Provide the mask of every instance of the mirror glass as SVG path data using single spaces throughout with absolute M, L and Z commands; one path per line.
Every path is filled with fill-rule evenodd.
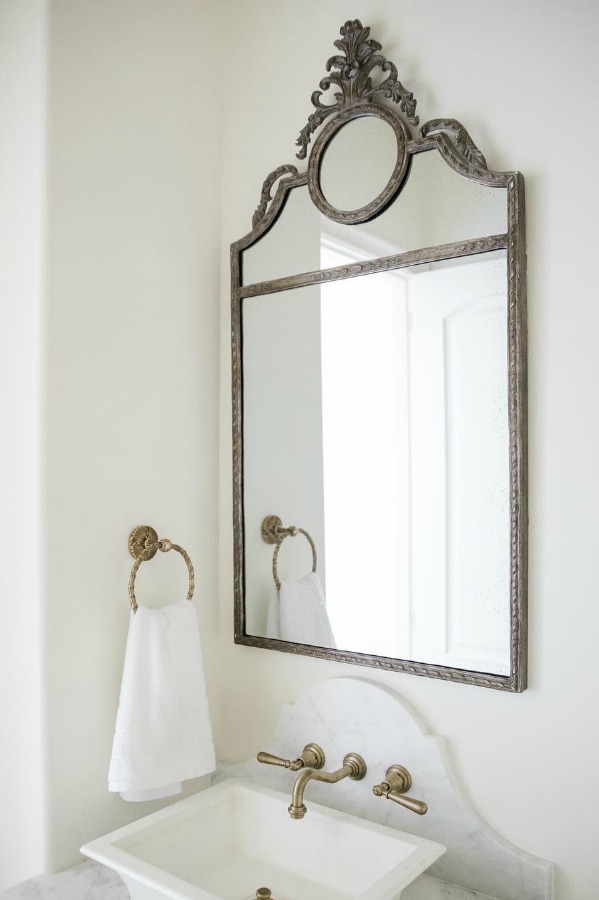
M 242 306 L 244 411 L 244 572 L 247 634 L 498 674 L 510 673 L 509 546 L 510 542 L 507 339 L 507 278 L 505 250 L 244 299 Z M 307 530 L 317 547 L 317 574 L 326 608 L 328 630 L 319 625 L 307 641 L 304 622 L 273 617 L 278 594 L 272 571 L 273 548 L 262 540 L 260 529 L 263 518 L 272 513 Z M 305 577 L 313 565 L 310 544 L 300 535 L 283 540 L 278 554 L 277 575 L 284 587 Z M 344 265 L 355 250 L 338 238 L 321 237 L 320 268 Z
M 322 159 L 320 174 L 320 186 L 326 201 L 339 210 L 352 210 L 361 208 L 376 198 L 383 190 L 392 174 L 398 155 L 397 141 L 391 125 L 380 118 L 364 116 L 352 120 L 337 132 L 328 145 Z
M 505 188 L 488 186 L 462 177 L 451 169 L 435 149 L 414 154 L 409 175 L 396 201 L 374 220 L 358 225 L 339 225 L 320 213 L 311 201 L 307 185 L 292 189 L 286 204 L 273 228 L 242 254 L 243 284 L 247 285 L 320 269 L 321 233 L 344 232 L 344 242 L 350 241 L 355 249 L 355 259 L 366 260 L 407 251 L 507 232 L 507 192 Z M 326 152 L 323 163 L 326 179 L 323 189 L 327 193 L 330 189 L 345 203 L 348 199 L 347 178 L 335 176 L 328 155 L 335 152 L 340 172 L 347 172 L 351 166 L 349 140 L 342 142 L 338 154 L 336 145 L 361 121 L 380 126 L 391 141 L 396 142 L 392 130 L 386 123 L 372 117 L 351 121 L 337 134 Z M 386 183 L 396 155 L 396 145 L 390 151 L 386 140 L 387 154 L 382 175 L 373 183 L 364 177 L 360 182 L 369 201 Z M 339 156 L 347 156 L 346 162 L 339 162 Z M 376 150 L 370 147 L 371 156 Z

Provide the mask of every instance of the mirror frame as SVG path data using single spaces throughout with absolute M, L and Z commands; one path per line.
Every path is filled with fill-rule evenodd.
M 524 182 L 521 173 L 489 171 L 485 158 L 463 126 L 454 119 L 434 119 L 421 126 L 419 136 L 413 137 L 410 126 L 418 125 L 413 95 L 398 81 L 396 67 L 378 52 L 382 46 L 369 38 L 370 30 L 355 20 L 346 22 L 335 45 L 345 54 L 329 58 L 326 75 L 311 100 L 316 109 L 299 135 L 297 157 L 305 160 L 311 136 L 329 115 L 333 115 L 315 141 L 305 173 L 300 173 L 294 165 L 281 165 L 266 178 L 249 233 L 231 245 L 231 318 L 233 466 L 234 594 L 234 643 L 268 649 L 520 693 L 527 687 L 527 566 L 528 562 L 527 451 L 527 350 Z M 507 254 L 508 409 L 510 477 L 510 674 L 503 675 L 290 642 L 246 634 L 244 567 L 243 432 L 243 358 L 242 303 L 245 298 L 416 265 L 478 254 L 501 249 Z M 314 204 L 332 220 L 346 224 L 366 222 L 381 214 L 397 197 L 409 174 L 414 153 L 437 150 L 450 168 L 462 176 L 487 186 L 507 189 L 507 232 L 414 250 L 344 266 L 318 270 L 246 285 L 242 281 L 242 255 L 274 226 L 293 189 L 307 185 Z M 354 118 L 374 114 L 391 123 L 398 141 L 398 158 L 387 186 L 371 203 L 355 211 L 335 210 L 322 195 L 319 178 L 323 155 L 338 130 Z M 340 89 L 331 105 L 322 104 L 321 97 L 332 85 Z M 377 66 L 388 76 L 375 84 L 370 74 Z M 377 97 L 397 103 L 404 118 L 393 108 L 378 101 Z

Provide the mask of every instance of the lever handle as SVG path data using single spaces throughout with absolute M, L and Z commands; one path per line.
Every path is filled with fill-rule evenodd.
M 428 807 L 426 803 L 406 795 L 398 794 L 390 791 L 386 794 L 386 798 L 420 815 L 424 815 L 428 811 Z
M 321 769 L 325 763 L 325 756 L 324 752 L 320 746 L 314 743 L 310 743 L 305 746 L 301 755 L 295 760 L 285 759 L 264 751 L 260 751 L 257 755 L 257 761 L 265 764 L 283 767 L 295 771 L 305 768 Z
M 424 815 L 428 810 L 428 805 L 424 802 L 408 796 L 405 792 L 411 787 L 412 781 L 410 773 L 405 767 L 398 765 L 392 765 L 387 769 L 386 776 L 386 780 L 372 788 L 373 793 L 377 796 L 382 796 L 420 815 Z
M 265 764 L 284 767 L 295 771 L 302 767 L 302 763 L 298 760 L 293 761 L 276 756 L 267 752 L 262 751 L 257 754 L 257 761 Z

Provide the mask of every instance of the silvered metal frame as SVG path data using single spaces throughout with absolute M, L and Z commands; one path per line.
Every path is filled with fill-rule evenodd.
M 344 57 L 332 57 L 327 67 L 338 68 L 340 76 L 324 78 L 320 86 L 327 90 L 331 82 L 344 85 L 343 95 L 336 94 L 335 109 L 323 106 L 317 91 L 311 100 L 318 109 L 300 135 L 300 158 L 304 158 L 311 135 L 329 113 L 335 117 L 327 123 L 328 137 L 315 142 L 306 173 L 299 173 L 295 165 L 285 165 L 272 172 L 265 181 L 251 232 L 231 245 L 232 318 L 233 526 L 234 536 L 235 643 L 350 663 L 513 692 L 521 692 L 527 687 L 527 379 L 526 268 L 523 176 L 518 172 L 490 172 L 483 156 L 461 124 L 453 119 L 433 119 L 420 128 L 420 136 L 406 140 L 406 166 L 395 169 L 383 201 L 376 197 L 371 209 L 361 208 L 352 221 L 366 221 L 380 214 L 397 195 L 409 174 L 412 155 L 436 149 L 455 172 L 471 180 L 492 187 L 507 189 L 507 233 L 429 247 L 357 263 L 246 285 L 242 281 L 242 254 L 272 228 L 294 189 L 313 184 L 328 143 L 341 125 L 334 120 L 343 115 L 346 121 L 363 114 L 364 101 L 368 100 L 368 115 L 377 115 L 377 109 L 385 110 L 381 117 L 388 121 L 390 108 L 375 100 L 377 93 L 397 102 L 406 116 L 400 127 L 410 135 L 410 125 L 418 124 L 413 98 L 396 79 L 394 66 L 377 53 L 381 46 L 368 39 L 369 30 L 356 21 L 346 23 L 341 33 L 355 38 L 352 53 L 392 74 L 378 87 L 368 80 L 362 82 L 361 92 L 356 90 L 356 66 L 343 68 Z M 426 263 L 479 254 L 500 249 L 506 249 L 508 286 L 508 394 L 510 489 L 510 675 L 501 675 L 253 636 L 246 633 L 244 570 L 243 464 L 243 383 L 242 302 L 245 298 Z M 348 222 L 346 211 L 333 210 L 329 217 Z M 347 42 L 339 41 L 335 43 L 348 57 Z M 394 74 L 391 90 L 382 90 Z M 279 182 L 273 199 L 272 190 Z

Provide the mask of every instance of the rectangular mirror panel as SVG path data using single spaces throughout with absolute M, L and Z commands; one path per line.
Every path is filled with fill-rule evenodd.
M 242 306 L 243 350 L 243 397 L 244 573 L 247 634 L 501 675 L 510 673 L 510 543 L 506 253 L 501 251 L 245 299 Z M 317 576 L 311 578 L 311 548 L 301 535 L 283 540 L 278 553 L 277 573 L 284 590 L 278 591 L 272 576 L 273 546 L 263 542 L 259 528 L 265 516 L 272 514 L 309 532 L 318 555 Z M 343 265 L 354 250 L 327 236 L 319 246 L 320 268 Z M 281 603 L 307 578 L 308 605 L 281 617 Z M 313 641 L 307 639 L 306 610 L 313 616 Z

